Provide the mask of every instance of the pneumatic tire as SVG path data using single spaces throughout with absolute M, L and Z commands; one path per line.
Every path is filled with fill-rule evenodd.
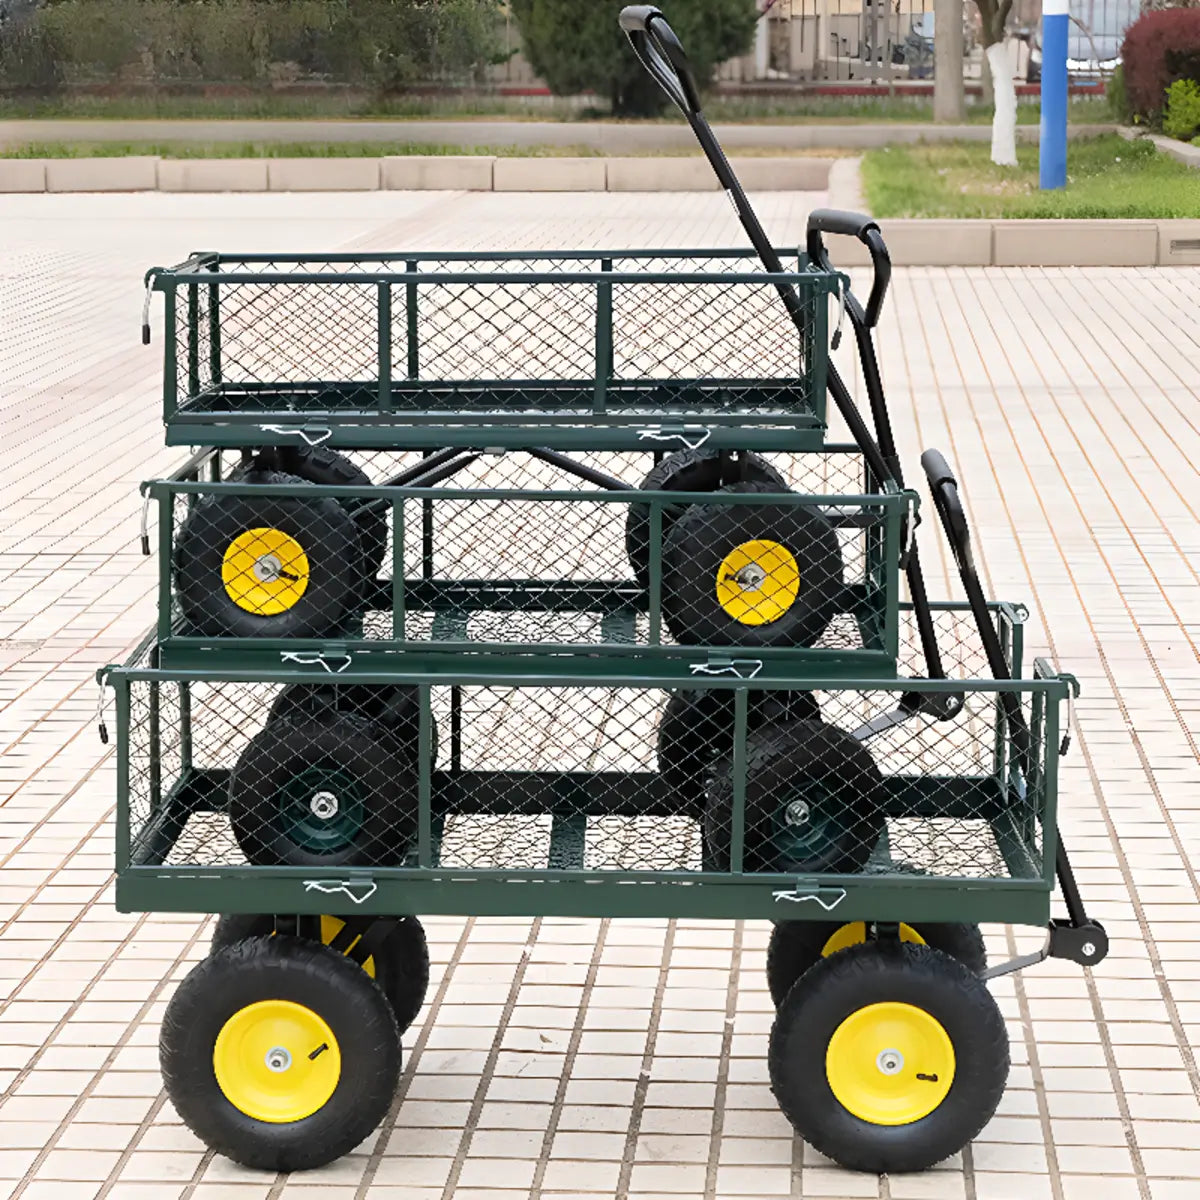
M 361 966 L 383 991 L 391 1007 L 401 1034 L 405 1033 L 419 1014 L 428 991 L 430 968 L 428 945 L 423 927 L 417 917 L 407 916 L 402 918 L 380 951 L 365 960 Z M 210 944 L 210 954 L 251 937 L 274 936 L 274 918 L 269 914 L 227 914 L 219 917 Z M 343 920 L 334 916 L 323 915 L 313 918 L 313 932 L 326 947 L 335 939 L 343 927 Z M 346 949 L 347 956 L 357 941 L 357 937 Z
M 347 714 L 335 713 L 327 717 L 269 722 L 247 745 L 229 775 L 229 819 L 238 844 L 250 864 L 325 867 L 398 864 L 415 834 L 417 823 L 417 773 L 409 750 L 397 735 Z
M 884 797 L 882 775 L 865 747 L 845 731 L 824 723 L 800 720 L 767 726 L 747 736 L 743 857 L 743 871 L 797 874 L 837 874 L 858 872 L 865 865 L 883 830 Z M 730 870 L 735 784 L 732 760 L 724 761 L 710 786 L 704 814 L 704 834 L 707 853 L 716 870 Z
M 727 480 L 722 478 L 721 452 L 716 450 L 688 449 L 670 454 L 651 470 L 640 485 L 640 490 L 649 491 L 709 492 L 718 490 Z M 637 581 L 643 587 L 648 587 L 650 579 L 650 542 L 651 526 L 650 507 L 645 504 L 630 503 L 627 510 L 625 535 L 627 553 Z M 741 452 L 739 461 L 733 468 L 740 471 L 743 480 L 770 485 L 772 491 L 785 493 L 789 490 L 785 481 L 776 469 L 760 456 L 751 452 Z M 662 533 L 663 539 L 677 514 L 670 510 L 663 510 Z
M 811 646 L 820 638 L 842 602 L 844 565 L 836 531 L 824 516 L 810 505 L 768 504 L 694 504 L 685 509 L 664 536 L 662 614 L 669 631 L 680 644 L 731 645 L 752 647 Z M 776 488 L 762 483 L 742 483 L 719 488 L 717 495 L 773 494 Z
M 161 1070 L 167 1094 L 185 1124 L 213 1150 L 249 1168 L 277 1172 L 314 1169 L 348 1154 L 377 1128 L 393 1101 L 401 1066 L 400 1038 L 393 1012 L 380 988 L 353 962 L 324 946 L 289 937 L 253 937 L 232 944 L 201 961 L 182 981 L 167 1006 L 159 1041 Z
M 766 956 L 766 975 L 773 1002 L 777 1010 L 796 981 L 819 961 L 848 947 L 874 941 L 875 929 L 867 922 L 781 921 L 773 925 Z M 964 964 L 973 974 L 981 976 L 988 966 L 983 936 L 977 924 L 915 922 L 898 924 L 900 942 L 928 945 Z
M 352 519 L 334 499 L 315 497 L 214 493 L 205 495 L 189 513 L 178 532 L 173 551 L 174 586 L 181 611 L 191 630 L 203 635 L 284 638 L 321 636 L 334 631 L 360 600 L 364 576 L 359 535 Z M 303 480 L 283 473 L 255 472 L 240 482 L 301 485 Z
M 963 1149 L 993 1117 L 1005 1088 L 1009 1066 L 1009 1039 L 1001 1012 L 984 983 L 957 960 L 928 946 L 879 940 L 852 947 L 819 961 L 792 986 L 777 1014 L 769 1042 L 768 1066 L 771 1085 L 781 1110 L 799 1134 L 818 1151 L 849 1169 L 885 1175 L 926 1170 Z

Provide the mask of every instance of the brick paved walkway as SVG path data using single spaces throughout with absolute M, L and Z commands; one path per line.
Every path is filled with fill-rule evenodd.
M 926 1176 L 880 1179 L 845 1174 L 794 1142 L 766 1087 L 765 1046 L 771 1013 L 762 970 L 765 925 L 429 920 L 436 970 L 424 1021 L 407 1036 L 407 1069 L 393 1120 L 355 1155 L 303 1179 L 258 1176 L 204 1153 L 166 1105 L 157 1073 L 156 1029 L 172 983 L 203 953 L 208 929 L 195 919 L 115 914 L 111 887 L 113 760 L 96 738 L 94 666 L 121 658 L 152 618 L 156 565 L 138 555 L 136 484 L 178 461 L 160 445 L 157 349 L 138 344 L 141 270 L 199 249 L 429 248 L 741 244 L 723 196 L 354 195 L 350 196 L 0 197 L 0 1005 L 0 1198 L 427 1200 L 538 1196 L 873 1197 L 889 1200 L 1191 1200 L 1200 1195 L 1200 963 L 1195 856 L 1200 840 L 1200 667 L 1197 663 L 1200 463 L 1200 280 L 1188 270 L 912 270 L 898 273 L 882 337 L 884 368 L 910 472 L 921 447 L 938 445 L 960 469 L 994 593 L 1031 605 L 1030 650 L 1056 656 L 1084 682 L 1077 743 L 1064 765 L 1064 824 L 1085 890 L 1113 937 L 1112 956 L 1092 975 L 1052 964 L 994 986 L 1011 1027 L 1014 1070 L 1000 1113 L 963 1157 Z M 794 244 L 813 196 L 774 194 L 763 201 L 773 234 Z M 927 524 L 924 544 L 935 591 L 950 591 L 949 561 Z M 992 928 L 988 947 L 997 959 L 1038 940 Z

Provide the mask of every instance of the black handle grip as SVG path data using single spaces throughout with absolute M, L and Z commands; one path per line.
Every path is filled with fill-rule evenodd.
M 959 493 L 957 481 L 945 457 L 935 449 L 928 449 L 921 455 L 921 463 L 926 475 L 931 494 L 960 572 L 974 573 L 975 569 L 971 552 L 969 528 Z
M 685 52 L 678 38 L 659 9 L 651 5 L 633 5 L 624 7 L 619 16 L 620 27 L 626 32 L 634 52 L 671 101 L 689 118 L 700 112 L 699 93 Z
M 810 235 L 816 232 L 849 236 L 865 241 L 866 232 L 872 228 L 878 231 L 879 227 L 873 218 L 865 215 L 848 211 L 828 209 L 818 209 L 810 213 L 807 228 Z
M 877 325 L 885 296 L 890 282 L 891 264 L 890 256 L 878 224 L 871 218 L 862 214 L 836 210 L 820 209 L 812 212 L 808 220 L 806 243 L 809 259 L 823 269 L 833 270 L 822 236 L 826 233 L 855 237 L 866 245 L 871 255 L 874 274 L 872 289 L 865 310 L 858 307 L 857 302 L 849 307 L 865 327 L 872 328 Z

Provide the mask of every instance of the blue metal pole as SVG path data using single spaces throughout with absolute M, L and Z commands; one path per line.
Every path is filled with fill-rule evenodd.
M 1043 0 L 1039 185 L 1041 189 L 1065 188 L 1067 179 L 1067 106 L 1068 90 L 1067 57 L 1069 19 L 1069 0 Z

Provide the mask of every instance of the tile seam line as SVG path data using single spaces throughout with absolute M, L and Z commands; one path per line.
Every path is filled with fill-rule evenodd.
M 368 1161 L 355 1192 L 355 1200 L 366 1200 L 391 1136 L 395 1129 L 397 1117 L 418 1069 L 421 1056 L 427 1045 L 446 994 L 451 984 L 454 970 L 460 962 L 475 923 L 475 918 L 467 918 L 440 980 L 416 1040 L 405 1064 L 403 1074 L 393 1102 L 379 1127 L 374 1134 L 374 1145 L 368 1156 Z
M 576 1013 L 576 1017 L 569 1038 L 559 1083 L 552 1105 L 529 1192 L 529 1200 L 542 1200 L 546 1170 L 550 1162 L 553 1143 L 557 1134 L 572 1072 L 582 1039 L 597 977 L 611 924 L 611 919 L 605 917 L 600 923 Z
M 93 1078 L 74 1102 L 59 1123 L 54 1133 L 27 1170 L 9 1200 L 18 1200 L 35 1180 L 38 1168 L 42 1165 L 85 1102 L 90 1098 L 101 1077 L 105 1074 L 118 1054 L 126 1047 L 171 979 L 171 974 L 186 961 L 186 956 L 199 936 L 199 926 L 177 956 L 170 972 L 150 988 L 149 995 L 133 1018 L 127 1023 L 126 1030 L 111 1049 L 100 1067 L 95 1071 Z M 115 950 L 56 1029 L 66 1024 L 72 1012 L 77 1010 L 106 969 L 119 957 L 121 950 L 146 920 L 147 914 L 143 914 L 125 942 Z
M 457 1152 L 452 1161 L 449 1174 L 442 1191 L 442 1200 L 452 1200 L 468 1156 L 471 1142 L 490 1087 L 501 1050 L 501 1044 L 512 1016 L 530 961 L 530 951 L 536 943 L 543 921 L 542 917 L 534 917 L 527 935 L 525 950 L 517 964 L 497 1026 L 493 1042 L 484 1063 L 474 1097 L 471 1102 Z
M 673 918 L 668 920 L 664 934 L 662 951 L 648 1025 L 646 1043 L 630 1109 L 630 1116 L 614 1200 L 630 1200 L 630 1183 L 637 1156 L 637 1143 L 641 1133 L 641 1125 L 665 998 L 666 985 L 673 953 L 677 921 Z
M 1083 600 L 1083 594 L 1077 580 L 1076 574 L 1061 544 L 1057 531 L 1046 510 L 1026 464 L 1026 476 L 1038 500 L 1039 507 L 1050 531 L 1086 622 L 1095 640 L 1096 652 L 1113 692 L 1115 701 L 1126 723 L 1128 736 L 1138 756 L 1141 767 L 1157 803 L 1164 826 L 1169 832 L 1172 844 L 1189 879 L 1196 899 L 1200 902 L 1200 882 L 1190 857 L 1186 854 L 1172 815 L 1165 802 L 1140 736 L 1131 719 L 1114 675 L 1102 640 L 1097 634 L 1093 620 Z M 1193 735 L 1184 722 L 1162 674 L 1156 657 L 1146 640 L 1139 621 L 1131 609 L 1109 558 L 1087 517 L 1086 511 L 1067 475 L 1060 467 L 1060 474 L 1080 518 L 1088 532 L 1098 557 L 1102 561 L 1117 595 L 1121 597 L 1122 604 L 1138 639 L 1146 661 L 1185 741 L 1193 751 L 1193 758 L 1200 762 L 1200 751 Z M 1027 403 L 1030 417 L 1036 427 L 1043 446 L 1056 465 L 1060 466 L 1059 456 L 1053 448 L 1053 444 L 1037 415 L 1033 405 Z M 988 323 L 1007 362 L 1015 377 L 1015 367 L 1008 354 L 1004 341 L 988 319 Z M 1186 631 L 1178 614 L 1171 608 L 1172 614 L 1195 656 L 1200 660 L 1200 652 Z M 993 476 L 1007 513 L 1009 508 L 1003 497 L 1003 490 L 990 453 L 987 458 L 992 465 Z M 1200 1099 L 1200 1078 L 1197 1074 L 1193 1058 L 1192 1066 L 1193 1084 Z M 1076 438 L 1076 447 L 1082 451 L 1098 482 L 1102 480 Z M 1006 413 L 1003 418 L 1015 445 L 1019 445 Z M 1070 425 L 1055 401 L 1059 417 L 1069 429 Z M 977 426 L 981 440 L 985 437 L 977 416 Z M 1190 1049 L 1183 1052 L 1185 1061 L 1192 1057 Z M 1131 873 L 1127 878 L 1127 884 L 1132 889 L 1133 881 Z M 1010 515 L 1010 523 L 1015 535 L 1016 530 Z M 1036 592 L 1036 586 L 1030 573 L 1030 581 Z M 1111 506 L 1119 514 L 1119 510 L 1115 503 Z M 1017 450 L 1023 464 L 1026 460 Z M 1047 629 L 1047 641 L 1052 640 Z
M 1188 1072 L 1194 1095 L 1200 1098 L 1200 1081 L 1197 1077 L 1195 1064 L 1170 986 L 1163 970 L 1161 957 L 1157 949 L 1157 944 L 1151 933 L 1140 898 L 1116 833 L 1116 829 L 1102 792 L 1093 796 L 1105 823 L 1111 851 L 1116 859 L 1128 897 L 1136 915 L 1140 932 L 1151 961 L 1160 992 L 1184 1066 Z M 1031 591 L 1036 599 L 1039 593 L 1028 559 L 1021 545 L 1014 518 L 1001 488 L 1000 499 L 1008 520 L 1009 526 L 1015 540 L 1016 549 L 1022 560 Z M 983 435 L 983 426 L 970 400 L 975 418 L 975 431 L 980 440 L 995 481 L 999 485 L 999 477 L 996 473 L 995 464 L 986 440 Z M 1039 496 L 1039 506 L 1042 510 L 1042 517 L 1050 530 L 1061 557 L 1063 551 Z M 944 399 L 938 387 L 939 401 L 948 430 L 951 429 Z M 1129 1109 L 1123 1086 L 1117 1092 L 1118 1103 Z M 1005 415 L 1005 422 L 1014 445 L 1018 444 L 1010 423 Z M 1053 635 L 1045 628 L 1047 642 L 1055 655 Z M 1091 993 L 1094 985 L 1089 973 L 1085 972 L 1086 985 Z M 974 508 L 972 502 L 968 497 L 967 505 L 974 522 Z M 1081 745 L 1085 743 L 1085 736 L 1082 730 L 1076 730 Z M 986 361 L 976 346 L 977 352 L 986 372 Z M 1026 476 L 1032 486 L 1033 482 L 1026 463 Z M 1093 1010 L 1099 1001 L 1097 993 L 1093 999 Z M 1063 557 L 1064 566 L 1070 574 L 1070 566 Z M 956 440 L 951 432 L 951 443 L 956 446 Z M 985 563 L 985 572 L 990 580 L 990 573 Z M 1119 1079 L 1119 1070 L 1114 1064 L 1109 1070 L 1117 1069 Z M 1079 586 L 1074 585 L 1077 599 Z M 952 349 L 953 353 L 957 362 L 957 353 Z M 1033 494 L 1038 495 L 1035 488 Z

